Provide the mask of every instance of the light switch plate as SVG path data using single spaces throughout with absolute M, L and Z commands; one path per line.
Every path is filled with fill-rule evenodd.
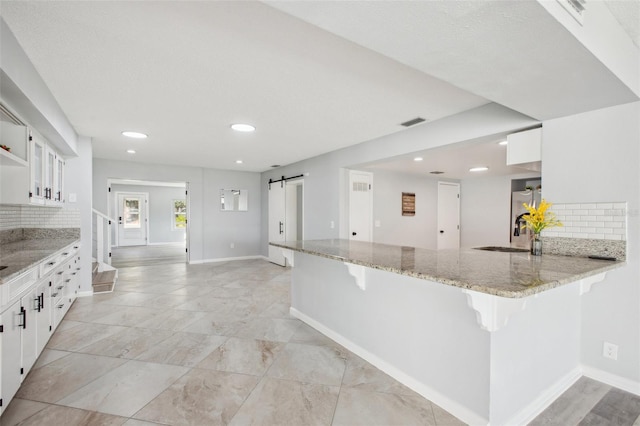
M 74 203 L 77 202 L 77 194 L 75 193 L 70 193 L 68 199 L 68 200 L 70 203 Z

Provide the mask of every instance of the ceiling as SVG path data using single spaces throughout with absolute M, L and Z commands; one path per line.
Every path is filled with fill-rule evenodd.
M 633 100 L 628 89 L 585 49 L 575 49 L 578 44 L 536 1 L 500 2 L 490 0 L 403 2 L 297 2 L 149 1 L 141 2 L 63 1 L 31 2 L 2 0 L 1 14 L 80 136 L 92 136 L 94 157 L 162 164 L 182 165 L 252 171 L 262 171 L 403 130 L 400 123 L 419 116 L 432 121 L 494 101 L 541 120 Z M 235 122 L 249 122 L 258 128 L 254 133 L 236 133 L 228 127 Z M 149 134 L 146 140 L 127 139 L 119 132 L 131 129 Z M 556 78 L 569 73 L 572 79 Z
M 529 169 L 516 166 L 506 166 L 506 159 L 507 146 L 498 143 L 507 140 L 507 134 L 482 138 L 474 140 L 411 153 L 370 163 L 356 165 L 352 168 L 373 171 L 384 171 L 435 178 L 442 178 L 462 180 L 483 177 L 503 176 L 530 173 L 540 174 Z M 469 168 L 486 166 L 489 170 L 478 172 L 471 172 Z M 431 174 L 432 171 L 439 171 L 443 174 Z M 415 161 L 415 158 L 422 158 L 422 161 Z

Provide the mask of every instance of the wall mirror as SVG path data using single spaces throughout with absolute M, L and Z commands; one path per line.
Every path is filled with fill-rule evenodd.
M 221 211 L 248 211 L 248 190 L 226 189 L 220 189 L 220 195 Z

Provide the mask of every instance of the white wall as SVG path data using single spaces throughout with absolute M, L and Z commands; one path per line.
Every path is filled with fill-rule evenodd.
M 483 246 L 510 246 L 510 235 L 513 230 L 513 225 L 511 221 L 511 180 L 537 176 L 540 174 L 524 174 L 516 175 L 468 179 L 461 180 L 461 248 L 469 248 Z
M 93 195 L 94 207 L 101 212 L 107 212 L 108 187 L 107 183 L 108 179 L 128 179 L 167 182 L 189 182 L 189 242 L 190 262 L 196 262 L 233 257 L 256 256 L 260 254 L 260 177 L 259 173 L 227 171 L 179 166 L 147 164 L 99 159 L 93 159 Z M 220 212 L 219 190 L 224 188 L 245 189 L 249 190 L 249 212 Z M 231 242 L 235 243 L 235 248 L 230 248 Z
M 545 122 L 543 126 L 543 187 L 545 198 L 556 203 L 581 203 L 614 201 L 627 203 L 627 265 L 619 269 L 609 272 L 605 281 L 595 284 L 591 292 L 583 296 L 582 317 L 582 363 L 596 371 L 600 380 L 608 379 L 602 373 L 613 375 L 613 380 L 623 380 L 616 385 L 640 392 L 640 166 L 640 102 L 636 102 Z M 604 340 L 619 346 L 618 361 L 613 361 L 602 357 L 602 347 Z
M 92 194 L 93 190 L 91 181 L 88 177 L 92 175 L 92 147 L 90 138 L 79 137 L 76 147 L 78 157 L 66 159 L 65 170 L 65 188 L 67 201 L 65 205 L 65 209 L 78 209 L 80 213 L 81 241 L 82 246 L 80 252 L 81 259 L 80 284 L 80 292 L 92 292 L 92 276 L 91 272 L 92 258 Z M 76 202 L 69 202 L 69 194 L 76 194 Z
M 173 229 L 172 225 L 173 217 L 173 200 L 186 200 L 185 188 L 176 187 L 111 184 L 111 209 L 110 216 L 116 219 L 119 215 L 116 197 L 116 193 L 121 192 L 129 192 L 148 193 L 149 215 L 149 233 L 148 240 L 149 244 L 176 243 L 185 241 L 185 229 Z M 112 239 L 113 243 L 117 240 Z
M 410 246 L 421 248 L 436 249 L 437 241 L 437 202 L 438 180 L 420 176 L 382 171 L 374 171 L 373 184 L 373 216 L 374 222 L 373 241 L 379 243 Z M 416 216 L 402 216 L 401 202 L 402 192 L 416 193 Z M 375 227 L 375 221 L 380 221 L 380 227 Z

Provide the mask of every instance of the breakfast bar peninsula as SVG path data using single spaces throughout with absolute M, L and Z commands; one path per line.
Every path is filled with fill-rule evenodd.
M 282 250 L 292 268 L 291 315 L 300 319 L 467 423 L 499 425 L 526 424 L 580 377 L 581 296 L 605 276 L 606 272 L 621 266 L 624 262 L 555 255 L 532 256 L 528 253 L 506 253 L 475 250 L 433 250 L 337 239 L 271 243 Z

